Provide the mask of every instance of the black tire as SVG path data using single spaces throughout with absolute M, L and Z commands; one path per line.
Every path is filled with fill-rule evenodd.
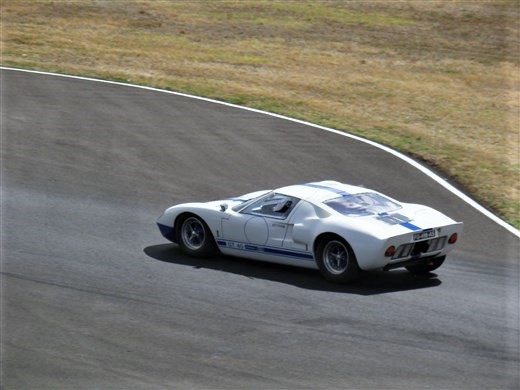
M 447 256 L 443 256 L 432 259 L 425 260 L 425 262 L 421 264 L 412 265 L 405 268 L 410 272 L 416 275 L 424 275 L 440 267 L 443 263 L 446 257 Z
M 340 237 L 332 236 L 320 241 L 317 246 L 315 256 L 319 268 L 323 276 L 328 280 L 339 283 L 349 283 L 359 279 L 361 273 L 354 252 L 348 243 Z
M 212 234 L 206 223 L 199 217 L 193 214 L 185 214 L 180 216 L 176 222 L 176 240 L 183 252 L 193 257 L 209 257 L 218 253 L 217 248 Z

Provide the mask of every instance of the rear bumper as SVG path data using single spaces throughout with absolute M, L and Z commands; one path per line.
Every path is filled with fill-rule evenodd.
M 447 257 L 444 255 L 436 255 L 434 256 L 430 256 L 420 257 L 414 258 L 400 262 L 389 264 L 388 264 L 384 267 L 383 268 L 384 271 L 388 271 L 394 269 L 423 264 L 427 263 L 432 260 L 435 259 L 439 259 Z

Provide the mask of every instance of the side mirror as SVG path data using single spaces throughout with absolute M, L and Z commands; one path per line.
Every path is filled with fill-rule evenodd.
M 225 212 L 228 208 L 228 204 L 227 203 L 224 203 L 220 204 L 220 210 L 221 212 Z

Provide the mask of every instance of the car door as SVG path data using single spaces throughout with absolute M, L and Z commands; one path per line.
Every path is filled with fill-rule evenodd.
M 222 235 L 224 239 L 239 243 L 260 245 L 268 247 L 283 247 L 283 243 L 289 226 L 287 222 L 289 215 L 300 199 L 285 195 L 275 193 L 271 193 L 246 206 L 237 212 L 231 212 L 222 218 Z

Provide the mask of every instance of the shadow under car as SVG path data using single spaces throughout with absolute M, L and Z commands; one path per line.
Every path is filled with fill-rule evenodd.
M 176 244 L 160 244 L 144 247 L 144 253 L 151 258 L 165 262 L 188 266 L 198 269 L 208 269 L 240 275 L 252 279 L 260 279 L 283 283 L 311 290 L 366 295 L 372 295 L 419 289 L 437 287 L 442 283 L 434 273 L 418 276 L 404 270 L 363 272 L 361 279 L 351 284 L 339 284 L 328 281 L 322 277 L 318 270 L 308 269 L 221 255 L 211 258 L 196 258 L 185 255 Z

